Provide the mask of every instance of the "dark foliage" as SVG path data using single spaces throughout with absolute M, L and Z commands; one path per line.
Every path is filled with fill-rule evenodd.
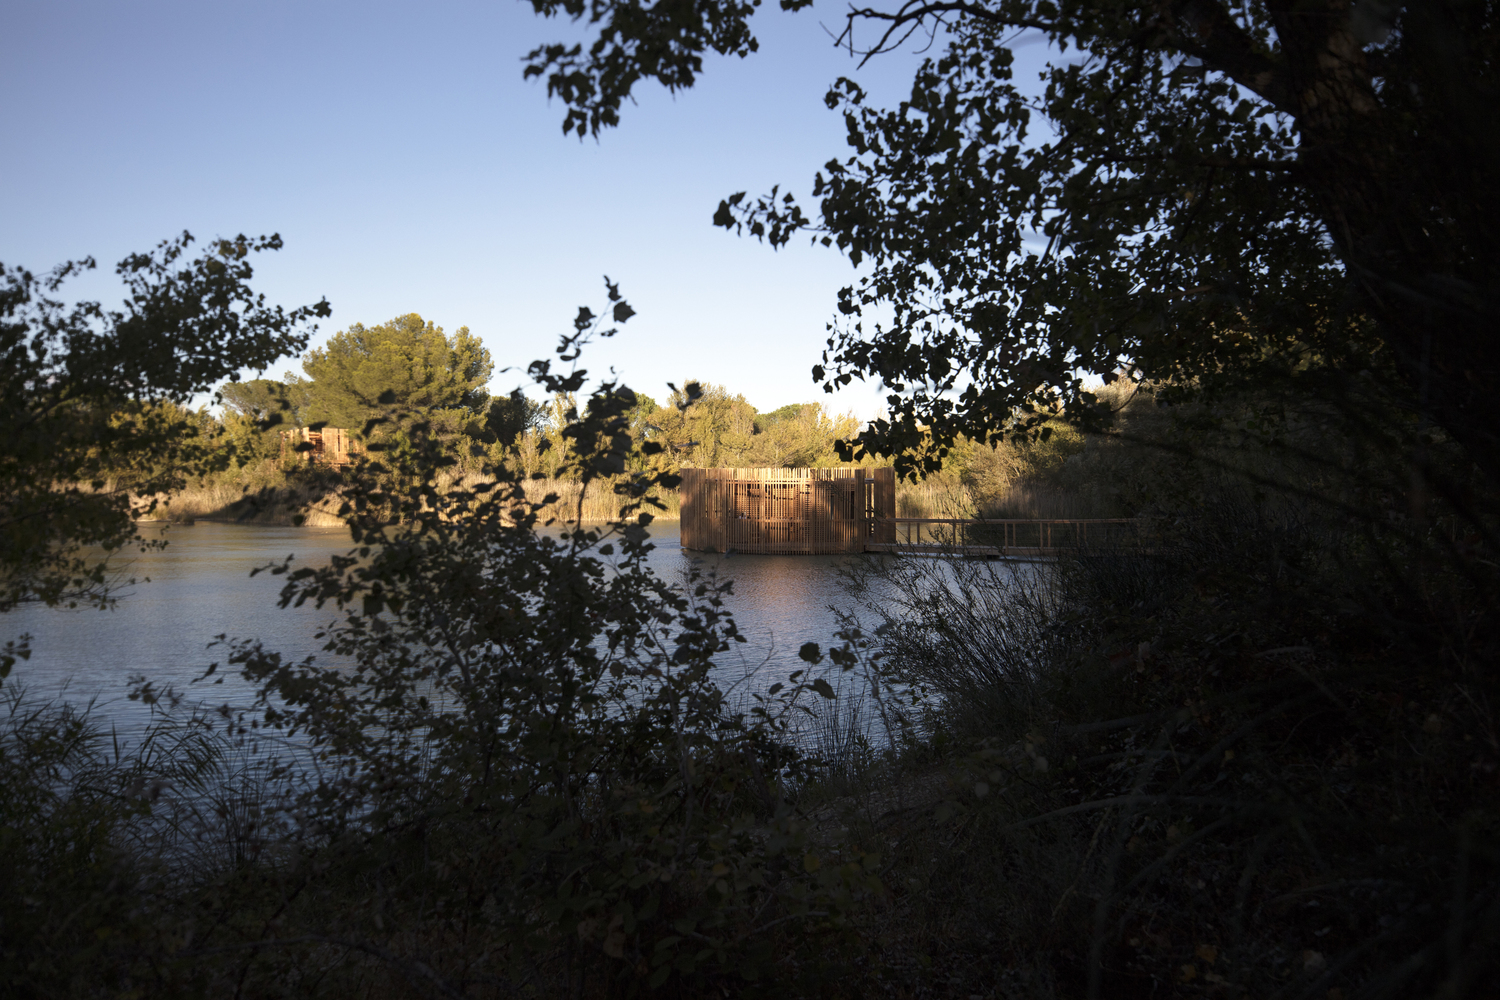
M 1365 464 L 1348 480 L 1362 492 L 1339 494 L 1324 464 L 1317 494 L 1306 477 L 1266 484 L 1265 478 L 1141 447 L 1135 454 L 1156 480 L 1156 500 L 1137 543 L 1082 553 L 1053 570 L 904 564 L 890 569 L 901 600 L 888 605 L 877 675 L 906 748 L 896 764 L 865 779 L 873 789 L 899 775 L 916 810 L 875 811 L 869 834 L 889 843 L 901 899 L 883 931 L 891 959 L 882 977 L 943 993 L 942 979 L 912 961 L 924 952 L 951 970 L 955 995 L 993 982 L 1012 995 L 1361 997 L 1488 996 L 1500 987 L 1500 752 L 1495 717 L 1500 583 L 1488 545 L 1447 504 Z M 1328 455 L 1348 443 L 1320 429 Z M 955 910 L 972 930 L 946 929 Z
M 934 36 L 942 51 L 919 69 L 909 99 L 892 111 L 869 108 L 858 85 L 841 79 L 827 97 L 842 112 L 851 155 L 830 161 L 812 184 L 819 211 L 806 214 L 790 194 L 726 198 L 714 221 L 779 246 L 801 232 L 873 266 L 867 277 L 842 292 L 827 355 L 813 375 L 829 387 L 876 376 L 891 388 L 890 417 L 860 435 L 861 448 L 934 469 L 956 432 L 983 440 L 1007 427 L 1032 428 L 1061 403 L 1077 421 L 1101 418 L 1078 370 L 1197 385 L 1313 370 L 1389 378 L 1410 408 L 1428 412 L 1495 479 L 1500 455 L 1489 411 L 1500 383 L 1492 329 L 1497 310 L 1497 209 L 1491 177 L 1500 159 L 1495 65 L 1496 8 L 1489 0 L 1423 3 L 1178 0 L 1172 3 L 1010 0 L 852 8 L 840 43 L 873 58 L 917 32 Z M 707 52 L 745 55 L 756 47 L 747 22 L 756 5 L 709 2 L 652 7 L 603 0 L 589 5 L 537 3 L 538 11 L 588 20 L 600 33 L 588 52 L 556 45 L 533 52 L 527 74 L 545 75 L 579 133 L 617 124 L 620 102 L 643 80 L 690 87 Z M 1017 46 L 1044 40 L 1051 56 L 1039 89 L 1014 77 Z M 890 326 L 866 325 L 867 311 L 893 310 Z
M 28 271 L 0 266 L 0 454 L 0 612 L 26 600 L 54 603 L 107 600 L 110 579 L 106 554 L 140 541 L 132 522 L 131 492 L 142 497 L 180 488 L 187 474 L 205 471 L 233 456 L 201 447 L 196 425 L 177 406 L 247 367 L 261 368 L 306 345 L 315 318 L 330 314 L 326 301 L 287 312 L 250 290 L 250 253 L 281 248 L 279 236 L 216 240 L 196 260 L 183 259 L 193 238 L 187 233 L 147 254 L 133 254 L 116 267 L 129 295 L 119 310 L 107 310 L 94 301 L 67 306 L 55 298 L 69 278 L 94 266 L 93 260 L 66 263 L 41 280 Z

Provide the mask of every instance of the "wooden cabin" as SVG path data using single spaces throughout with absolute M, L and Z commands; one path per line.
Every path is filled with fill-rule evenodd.
M 358 442 L 354 440 L 346 429 L 325 426 L 317 432 L 305 427 L 281 431 L 281 456 L 283 461 L 290 455 L 309 464 L 323 465 L 335 468 L 342 468 L 352 464 L 355 456 L 363 450 Z M 304 443 L 312 447 L 298 450 L 298 445 Z
M 824 554 L 864 552 L 869 544 L 895 543 L 895 476 L 892 468 L 811 469 L 807 468 L 693 469 L 681 469 L 681 546 L 689 550 L 754 554 Z

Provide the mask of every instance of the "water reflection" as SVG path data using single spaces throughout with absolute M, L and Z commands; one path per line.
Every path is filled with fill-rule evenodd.
M 170 684 L 183 691 L 212 662 L 225 660 L 225 649 L 209 647 L 217 635 L 261 638 L 267 647 L 297 658 L 317 652 L 316 633 L 331 613 L 308 608 L 281 610 L 275 606 L 284 579 L 264 573 L 251 578 L 251 571 L 294 553 L 299 561 L 320 562 L 349 548 L 348 530 L 201 523 L 191 526 L 151 525 L 142 534 L 167 540 L 166 549 L 121 557 L 117 569 L 139 581 L 123 592 L 114 610 L 21 608 L 0 618 L 5 640 L 27 632 L 33 636 L 31 661 L 17 664 L 8 683 L 19 682 L 34 697 L 64 696 L 75 703 L 94 700 L 107 719 L 127 725 L 144 717 L 144 710 L 124 699 L 130 675 L 144 674 L 160 687 Z M 231 676 L 224 684 L 192 687 L 194 695 L 212 703 L 249 704 L 249 687 Z
M 152 527 L 150 534 L 163 533 L 169 545 L 162 551 L 131 555 L 127 574 L 140 579 L 111 611 L 23 608 L 0 618 L 0 642 L 30 632 L 34 651 L 30 662 L 18 663 L 7 685 L 18 682 L 36 697 L 64 696 L 75 703 L 94 699 L 103 716 L 126 730 L 141 723 L 146 710 L 125 698 L 129 676 L 139 674 L 188 692 L 197 700 L 243 709 L 253 700 L 251 688 L 232 673 L 216 685 L 190 684 L 212 662 L 224 662 L 226 650 L 209 646 L 218 635 L 261 639 L 266 647 L 294 660 L 316 655 L 320 663 L 333 663 L 315 634 L 334 617 L 330 609 L 275 607 L 284 578 L 264 573 L 251 578 L 250 571 L 294 554 L 299 564 L 318 564 L 351 546 L 343 528 L 301 528 L 200 522 L 192 526 Z M 840 587 L 840 572 L 851 556 L 725 556 L 681 551 L 676 522 L 652 525 L 650 567 L 668 582 L 677 582 L 692 565 L 734 581 L 729 606 L 747 640 L 722 656 L 726 684 L 753 672 L 752 687 L 764 687 L 805 666 L 796 655 L 805 641 L 827 646 L 838 626 L 837 611 L 855 603 Z

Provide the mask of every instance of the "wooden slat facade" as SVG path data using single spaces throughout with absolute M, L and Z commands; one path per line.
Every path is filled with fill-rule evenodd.
M 689 550 L 757 554 L 826 554 L 863 552 L 867 544 L 895 543 L 895 482 L 893 468 L 812 469 L 756 468 L 748 469 L 681 469 L 681 545 Z
M 302 427 L 281 431 L 281 453 L 283 460 L 290 454 L 309 464 L 321 464 L 339 468 L 352 464 L 355 455 L 363 450 L 345 428 L 325 427 L 318 432 Z M 311 448 L 297 451 L 297 444 L 306 442 Z

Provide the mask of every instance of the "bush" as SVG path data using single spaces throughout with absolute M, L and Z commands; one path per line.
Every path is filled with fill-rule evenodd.
M 142 731 L 128 738 L 103 726 L 87 707 L 35 702 L 13 685 L 5 693 L 0 730 L 0 923 L 0 992 L 7 996 L 60 997 L 128 994 L 164 984 L 183 985 L 175 956 L 191 945 L 197 927 L 223 919 L 246 900 L 232 889 L 235 876 L 262 862 L 275 839 L 272 819 L 277 796 L 274 764 L 197 713 L 155 709 Z

